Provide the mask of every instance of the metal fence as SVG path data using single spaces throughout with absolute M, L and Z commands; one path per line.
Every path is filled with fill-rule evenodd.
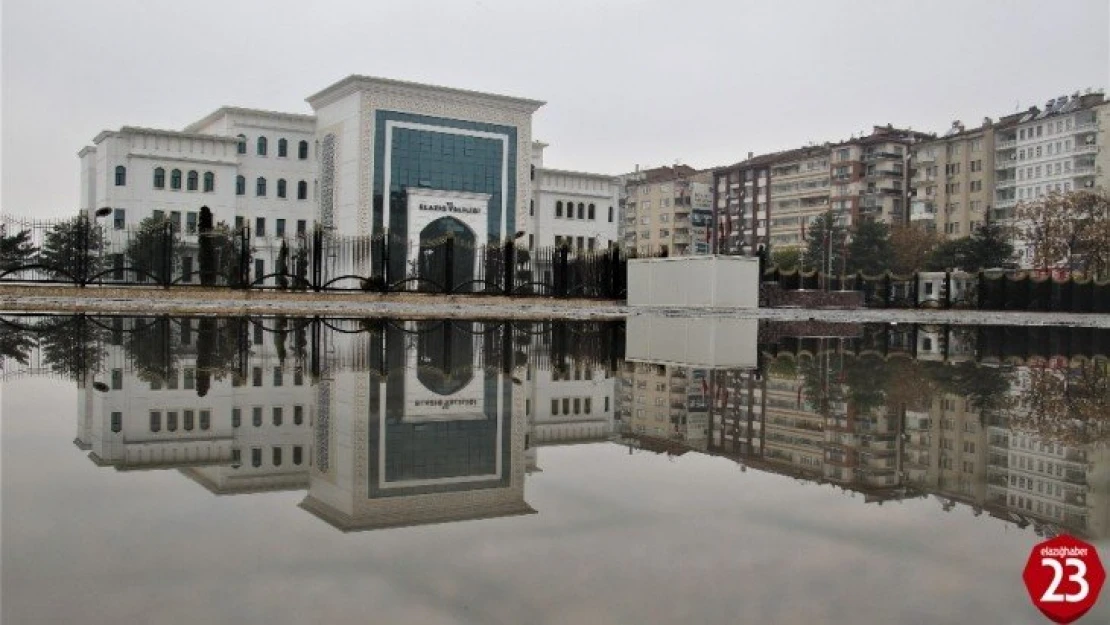
M 897 275 L 889 272 L 879 275 L 852 274 L 848 275 L 826 275 L 817 271 L 781 270 L 776 267 L 763 272 L 763 284 L 776 284 L 780 289 L 788 291 L 806 290 L 857 291 L 862 293 L 864 306 L 879 308 L 965 308 L 969 309 L 1062 312 L 1110 312 L 1110 283 L 1074 276 L 1064 279 L 1038 276 L 1031 272 L 982 271 L 973 273 L 959 271 L 941 272 L 918 272 L 908 275 Z
M 0 217 L 0 229 L 6 238 L 0 258 L 0 282 L 19 282 L 114 286 L 188 286 L 315 291 L 419 292 L 447 294 L 482 294 L 619 299 L 626 296 L 627 257 L 618 249 L 587 250 L 556 247 L 525 249 L 514 242 L 478 244 L 469 239 L 446 236 L 433 240 L 408 240 L 393 236 L 351 236 L 316 230 L 266 236 L 249 228 L 205 227 L 196 223 L 146 220 L 142 226 L 108 223 L 81 216 L 62 221 L 43 221 Z

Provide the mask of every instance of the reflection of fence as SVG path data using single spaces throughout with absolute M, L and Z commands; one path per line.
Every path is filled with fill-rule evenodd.
M 202 230 L 194 220 L 148 221 L 143 229 L 79 217 L 66 221 L 24 221 L 7 218 L 2 220 L 8 236 L 26 232 L 25 250 L 0 257 L 0 281 L 92 285 L 210 286 L 249 289 L 334 290 L 383 292 L 473 293 L 565 297 L 621 298 L 625 296 L 627 258 L 618 250 L 576 250 L 564 247 L 527 250 L 510 242 L 479 245 L 469 240 L 447 236 L 432 240 L 411 241 L 395 237 L 339 235 L 318 230 L 265 236 L 246 227 L 232 229 L 224 226 Z
M 908 276 L 900 276 L 889 272 L 875 276 L 860 273 L 848 275 L 826 275 L 817 271 L 781 270 L 776 267 L 763 273 L 763 282 L 776 284 L 783 290 L 861 291 L 866 306 L 880 308 L 972 308 L 994 310 L 1080 312 L 1110 312 L 1110 282 L 1099 282 L 1089 279 L 1044 277 L 1040 278 L 1026 272 L 1008 273 L 999 272 L 918 272 Z

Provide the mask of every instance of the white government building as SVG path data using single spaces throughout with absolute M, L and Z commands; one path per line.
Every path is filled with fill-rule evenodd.
M 186 245 L 194 244 L 201 206 L 209 207 L 216 223 L 250 227 L 255 248 L 271 249 L 278 238 L 308 233 L 316 223 L 330 233 L 345 235 L 390 235 L 396 240 L 415 241 L 437 238 L 448 232 L 478 244 L 503 241 L 523 233 L 532 247 L 565 243 L 580 249 L 604 249 L 616 239 L 618 183 L 614 177 L 543 168 L 543 144 L 532 140 L 532 116 L 545 103 L 541 101 L 371 77 L 352 75 L 306 98 L 314 114 L 286 113 L 225 106 L 180 130 L 161 130 L 132 126 L 103 131 L 78 153 L 81 163 L 80 208 L 92 217 L 99 212 L 111 231 L 130 229 L 150 217 L 165 217 L 180 227 Z M 252 269 L 256 277 L 273 271 L 271 255 L 257 254 Z M 395 275 L 402 275 L 407 259 L 390 256 Z M 109 264 L 122 262 L 121 251 L 109 243 Z M 186 252 L 181 264 L 192 265 L 196 260 Z

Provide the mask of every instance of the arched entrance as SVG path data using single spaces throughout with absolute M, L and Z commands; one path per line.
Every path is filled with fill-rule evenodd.
M 469 284 L 475 277 L 474 273 L 476 237 L 473 231 L 464 223 L 454 217 L 442 217 L 428 224 L 420 233 L 419 263 L 421 275 L 444 288 L 454 291 L 471 291 L 473 286 Z M 448 277 L 447 239 L 452 237 L 451 271 Z M 463 284 L 467 285 L 460 289 Z
M 450 396 L 457 393 L 472 381 L 474 373 L 474 355 L 473 335 L 463 331 L 447 320 L 436 322 L 418 322 L 417 327 L 420 331 L 417 347 L 417 375 L 420 382 L 429 390 L 441 396 Z

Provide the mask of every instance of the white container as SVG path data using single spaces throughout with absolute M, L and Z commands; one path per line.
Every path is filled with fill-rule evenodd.
M 759 264 L 756 257 L 705 255 L 644 259 L 629 259 L 628 264 L 628 305 L 646 307 L 705 308 L 710 307 L 753 309 L 758 308 Z

